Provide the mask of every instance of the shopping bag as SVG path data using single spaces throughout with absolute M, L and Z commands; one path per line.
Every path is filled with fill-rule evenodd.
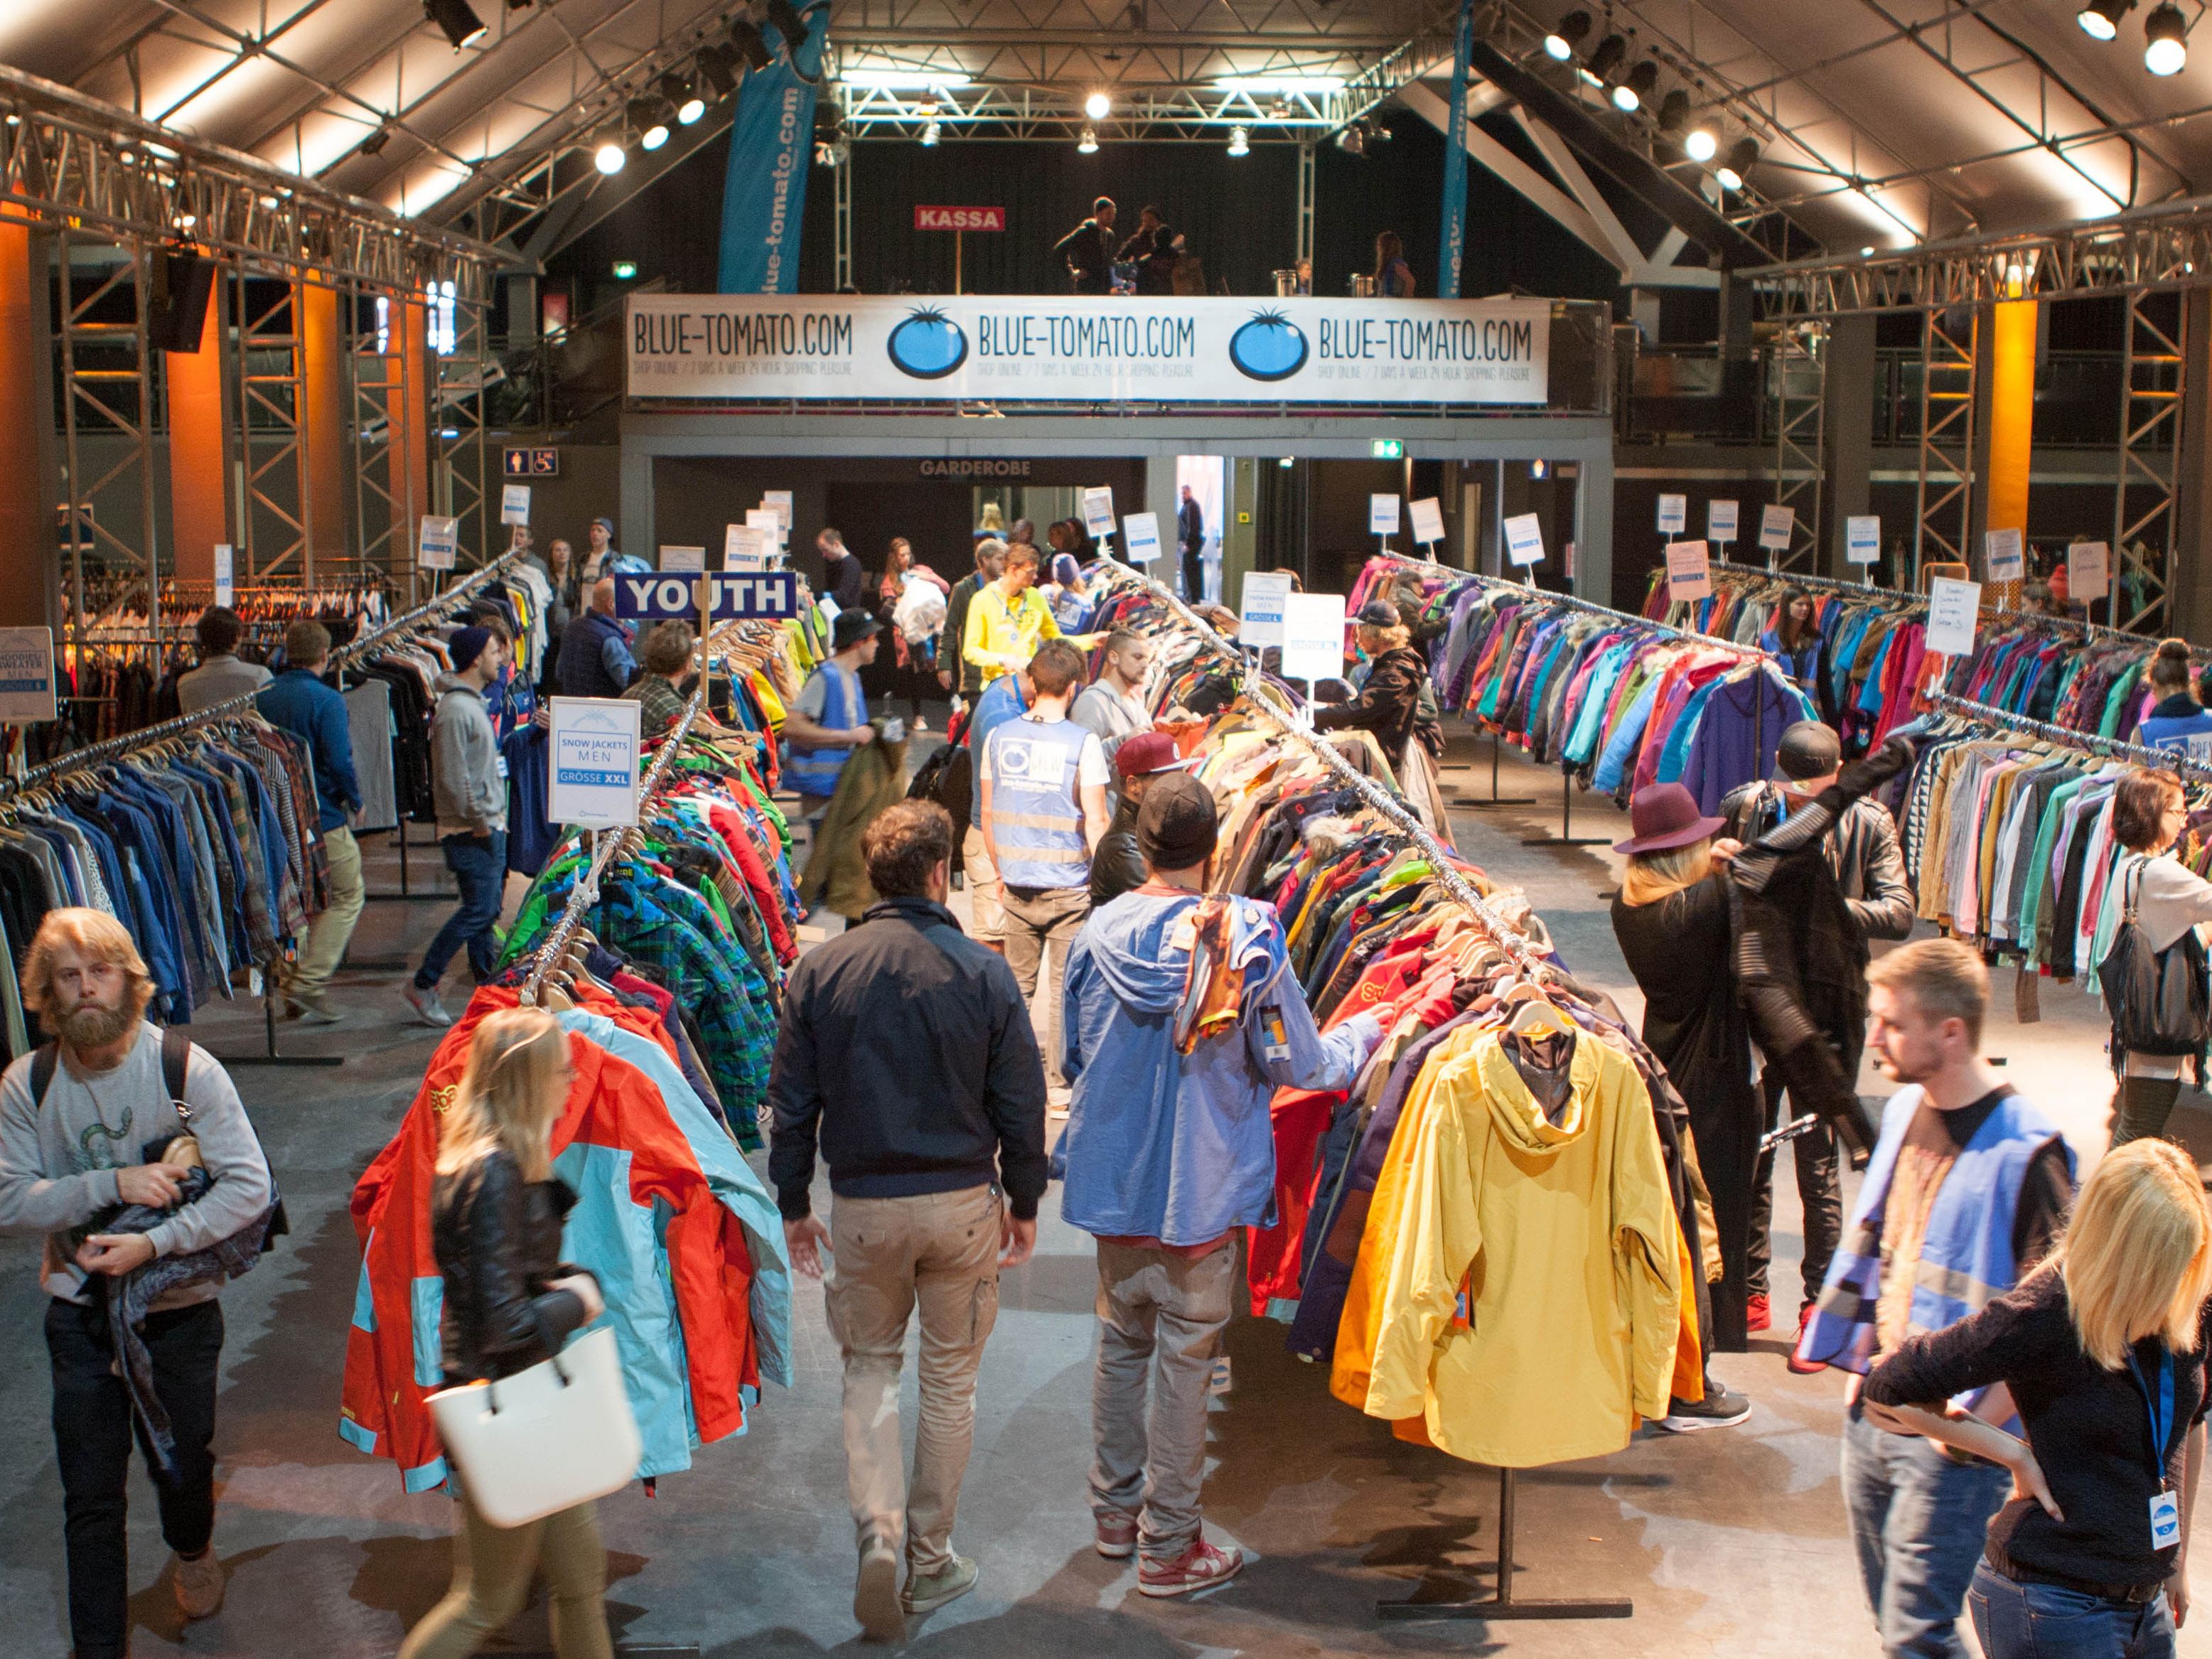
M 477 1382 L 439 1390 L 427 1400 L 441 1439 L 477 1510 L 495 1527 L 512 1528 L 617 1491 L 635 1476 L 641 1457 L 641 1442 L 627 1396 L 614 1332 L 605 1326 L 574 1339 L 558 1356 L 492 1382 Z

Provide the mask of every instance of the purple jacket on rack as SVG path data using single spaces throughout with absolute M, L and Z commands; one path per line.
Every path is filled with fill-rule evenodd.
M 1771 665 L 1763 665 L 1751 675 L 1723 680 L 1705 700 L 1697 732 L 1690 743 L 1680 781 L 1697 797 L 1701 814 L 1717 814 L 1723 797 L 1743 784 L 1768 777 L 1775 768 L 1780 736 L 1790 724 L 1817 716 L 1801 690 L 1786 682 Z

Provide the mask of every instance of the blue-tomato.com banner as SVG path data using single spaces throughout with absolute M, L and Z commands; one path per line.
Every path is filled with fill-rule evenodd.
M 643 295 L 629 298 L 625 327 L 629 394 L 632 398 L 727 401 L 762 399 L 1253 402 L 1545 404 L 1548 397 L 1549 301 L 1490 301 L 974 296 L 783 296 Z

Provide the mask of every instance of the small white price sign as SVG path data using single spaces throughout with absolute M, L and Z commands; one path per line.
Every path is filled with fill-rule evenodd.
M 1343 595 L 1291 593 L 1284 599 L 1282 675 L 1287 679 L 1309 681 L 1340 677 L 1344 671 L 1344 629 L 1345 603 Z
M 1284 642 L 1285 605 L 1293 593 L 1291 576 L 1272 572 L 1248 572 L 1243 574 L 1238 643 L 1258 647 L 1280 645 Z
M 1658 497 L 1656 527 L 1660 533 L 1669 536 L 1685 534 L 1686 528 L 1686 495 L 1683 494 L 1662 493 Z
M 1095 538 L 1103 539 L 1112 535 L 1116 526 L 1111 487 L 1094 487 L 1083 489 L 1082 504 L 1085 529 Z
M 1929 653 L 1950 656 L 1972 654 L 1979 617 L 1981 584 L 1940 577 L 1930 580 L 1929 622 L 1925 631 L 1924 647 Z
M 420 519 L 418 529 L 417 562 L 420 568 L 429 570 L 451 570 L 455 567 L 458 546 L 458 518 L 425 515 Z
M 1846 518 L 1846 558 L 1848 562 L 1863 565 L 1871 565 L 1879 562 L 1880 553 L 1881 522 L 1879 515 L 1852 515 Z
M 1680 601 L 1705 599 L 1712 596 L 1708 544 L 1701 540 L 1672 543 L 1666 550 L 1670 600 Z
M 1370 534 L 1386 537 L 1397 533 L 1401 526 L 1401 496 L 1396 494 L 1371 493 L 1370 496 Z
M 1984 562 L 1986 579 L 1992 583 L 2023 580 L 2025 574 L 2024 533 L 2021 528 L 1991 529 L 1985 533 Z
M 1769 504 L 1762 508 L 1758 544 L 1762 550 L 1778 552 L 1788 550 L 1795 528 L 1795 509 L 1790 506 Z
M 1160 552 L 1158 516 L 1155 512 L 1125 515 L 1122 520 L 1124 547 L 1127 556 L 1133 563 L 1149 564 L 1158 557 Z
M 233 605 L 234 595 L 234 544 L 219 543 L 213 545 L 215 604 L 228 608 Z
M 1516 567 L 1528 568 L 1541 562 L 1544 557 L 1544 548 L 1539 516 L 1530 514 L 1509 517 L 1503 521 L 1507 543 L 1509 561 Z
M 1730 545 L 1739 538 L 1739 503 L 1736 500 L 1709 500 L 1707 540 Z
M 1437 498 L 1422 498 L 1408 503 L 1413 539 L 1418 543 L 1432 547 L 1444 539 L 1445 530 Z
M 2102 541 L 2071 544 L 2067 550 L 2069 590 L 2071 601 L 2086 604 L 2107 597 L 2110 590 L 2108 547 Z
M 659 548 L 659 569 L 664 573 L 684 574 L 703 574 L 706 568 L 705 559 L 706 549 L 702 546 L 680 546 L 664 544 Z
M 530 485 L 509 483 L 502 486 L 501 523 L 512 526 L 526 526 L 529 524 L 532 491 Z

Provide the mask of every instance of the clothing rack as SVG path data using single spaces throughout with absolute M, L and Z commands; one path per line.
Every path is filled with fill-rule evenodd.
M 1929 692 L 1926 699 L 1932 706 L 1985 725 L 2000 726 L 2031 735 L 2042 741 L 2092 755 L 2127 761 L 2147 768 L 2182 773 L 2200 780 L 2212 781 L 2212 763 L 2195 761 L 2181 754 L 2075 731 L 1946 692 Z
M 1504 588 L 1539 597 L 1545 603 L 1558 603 L 1668 638 L 1717 647 L 1764 662 L 1771 658 L 1763 648 L 1661 623 L 1566 593 L 1536 588 L 1534 585 L 1449 567 L 1395 553 L 1376 555 L 1405 567 L 1431 571 L 1455 580 L 1471 580 L 1494 588 Z M 1522 838 L 1522 845 L 1531 847 L 1585 847 L 1607 844 L 1607 837 L 1575 837 L 1571 832 L 1571 781 L 1568 773 L 1562 772 L 1561 825 L 1558 834 Z M 1498 735 L 1492 732 L 1492 799 L 1465 804 L 1484 807 L 1525 803 L 1498 797 Z M 1761 738 L 1754 724 L 1754 745 Z

